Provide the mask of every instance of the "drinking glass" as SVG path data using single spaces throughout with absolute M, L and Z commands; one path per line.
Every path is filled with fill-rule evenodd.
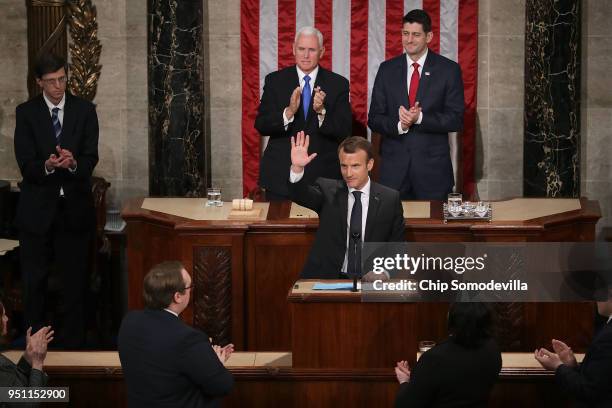
M 223 203 L 221 197 L 221 192 L 220 188 L 208 188 L 207 191 L 207 201 L 206 205 L 209 206 L 214 206 L 219 207 L 223 206 Z

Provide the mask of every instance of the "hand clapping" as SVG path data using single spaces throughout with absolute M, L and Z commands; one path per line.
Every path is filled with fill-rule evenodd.
M 313 110 L 318 114 L 321 114 L 324 108 L 324 102 L 326 94 L 321 89 L 318 85 L 314 90 L 313 106 Z
M 47 353 L 47 346 L 53 339 L 54 332 L 51 328 L 51 326 L 44 326 L 33 335 L 31 333 L 32 327 L 28 328 L 26 335 L 26 349 L 24 353 L 24 357 L 30 364 L 34 368 L 41 370 Z
M 401 362 L 397 362 L 397 364 L 395 368 L 396 377 L 399 383 L 402 384 L 406 382 L 409 382 L 411 373 L 410 368 L 407 362 L 408 361 L 399 361 Z

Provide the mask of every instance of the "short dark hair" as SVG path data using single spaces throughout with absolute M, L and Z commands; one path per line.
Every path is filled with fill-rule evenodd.
M 143 295 L 145 306 L 150 309 L 160 310 L 166 308 L 172 303 L 174 295 L 177 291 L 183 293 L 185 289 L 185 283 L 182 275 L 183 265 L 177 261 L 166 261 L 154 266 L 147 274 L 144 279 L 143 291 Z
M 352 136 L 347 138 L 342 141 L 338 148 L 338 154 L 342 151 L 349 154 L 355 153 L 359 150 L 364 150 L 367 154 L 367 160 L 373 159 L 373 151 L 371 143 L 363 137 L 359 136 Z
M 427 12 L 421 9 L 414 9 L 409 12 L 403 17 L 403 21 L 402 25 L 409 23 L 417 23 L 421 24 L 425 33 L 432 32 L 432 24 L 431 19 Z
M 68 72 L 68 66 L 64 58 L 55 54 L 49 53 L 45 53 L 47 54 L 42 54 L 37 57 L 34 66 L 34 73 L 36 78 L 41 79 L 43 75 L 55 72 L 62 68 L 64 68 L 67 74 Z
M 484 303 L 457 302 L 450 305 L 448 320 L 448 330 L 452 340 L 456 343 L 465 347 L 470 348 L 478 347 L 487 339 L 491 336 L 491 332 L 493 325 L 493 320 L 491 308 Z

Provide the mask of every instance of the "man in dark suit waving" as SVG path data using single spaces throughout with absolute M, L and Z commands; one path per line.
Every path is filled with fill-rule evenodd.
M 118 351 L 127 386 L 129 408 L 184 407 L 199 408 L 220 406 L 219 397 L 228 394 L 233 386 L 233 377 L 223 364 L 233 352 L 233 344 L 223 347 L 211 346 L 208 336 L 204 333 L 185 324 L 178 316 L 188 307 L 193 286 L 191 278 L 179 261 L 167 261 L 153 267 L 144 278 L 144 299 L 147 309 L 128 313 L 122 322 L 118 337 Z
M 274 72 L 266 76 L 261 102 L 255 122 L 255 127 L 261 135 L 270 137 L 266 148 L 261 159 L 259 185 L 266 190 L 266 200 L 289 200 L 286 182 L 286 170 L 289 166 L 290 138 L 301 130 L 311 136 L 311 150 L 319 154 L 319 159 L 308 168 L 304 176 L 307 182 L 312 182 L 318 177 L 340 179 L 337 155 L 336 151 L 340 142 L 352 133 L 352 116 L 349 101 L 349 83 L 345 78 L 319 66 L 319 60 L 324 52 L 323 37 L 319 30 L 311 27 L 305 27 L 297 31 L 293 48 L 296 65 Z
M 406 53 L 381 63 L 374 83 L 368 120 L 369 129 L 382 135 L 381 149 L 380 182 L 400 191 L 402 199 L 444 200 L 455 184 L 451 159 L 452 152 L 456 163 L 457 188 L 461 189 L 460 140 L 454 133 L 449 147 L 449 133 L 461 131 L 463 125 L 464 97 L 461 71 L 458 64 L 428 49 L 433 36 L 430 16 L 422 10 L 411 10 L 403 19 L 402 42 Z
M 308 154 L 310 137 L 301 132 L 291 139 L 291 161 L 289 187 L 292 200 L 301 205 L 316 211 L 319 216 L 319 226 L 313 246 L 301 274 L 301 278 L 310 279 L 329 279 L 346 278 L 357 272 L 355 265 L 361 261 L 359 253 L 362 242 L 404 242 L 404 221 L 402 207 L 398 192 L 371 181 L 368 172 L 372 169 L 374 162 L 371 145 L 367 140 L 361 137 L 351 137 L 343 141 L 338 148 L 338 154 L 343 180 L 319 178 L 311 185 L 304 182 L 304 168 L 319 159 L 317 153 Z M 351 240 L 357 241 L 357 254 L 351 249 Z M 373 280 L 376 276 L 369 273 L 366 280 Z
M 68 348 L 80 348 L 84 342 L 84 296 L 88 279 L 88 256 L 95 223 L 94 206 L 90 180 L 98 159 L 98 122 L 95 106 L 91 103 L 66 92 L 67 66 L 64 59 L 53 55 L 42 55 L 37 61 L 35 67 L 36 82 L 42 89 L 42 94 L 16 107 L 16 125 L 14 138 L 15 156 L 23 178 L 16 217 L 20 243 L 20 258 L 25 290 L 25 322 L 36 330 L 45 325 L 45 294 L 49 263 L 48 248 L 52 249 L 62 280 L 64 311 L 63 326 L 57 331 L 62 345 Z

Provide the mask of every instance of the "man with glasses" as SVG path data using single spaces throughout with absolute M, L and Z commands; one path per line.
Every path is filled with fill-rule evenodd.
M 70 349 L 82 348 L 85 341 L 84 299 L 87 286 L 90 245 L 95 225 L 95 214 L 90 180 L 98 159 L 98 118 L 93 104 L 66 91 L 68 69 L 64 58 L 45 53 L 38 58 L 33 68 L 38 86 L 42 89 L 42 93 L 17 107 L 14 143 L 16 160 L 23 178 L 20 184 L 20 195 L 16 217 L 16 224 L 19 230 L 20 256 L 25 295 L 25 310 L 26 326 L 32 326 L 34 331 L 47 325 L 45 313 L 45 297 L 51 252 L 61 279 L 63 314 L 62 322 L 58 328 L 58 342 L 64 347 Z
M 118 349 L 128 393 L 128 407 L 207 407 L 218 406 L 218 397 L 228 394 L 233 386 L 233 377 L 223 365 L 233 351 L 233 344 L 222 347 L 211 345 L 206 334 L 183 323 L 179 316 L 188 306 L 193 285 L 190 275 L 178 261 L 167 261 L 153 267 L 144 279 L 144 300 L 146 309 L 128 313 L 123 320 L 118 337 Z

